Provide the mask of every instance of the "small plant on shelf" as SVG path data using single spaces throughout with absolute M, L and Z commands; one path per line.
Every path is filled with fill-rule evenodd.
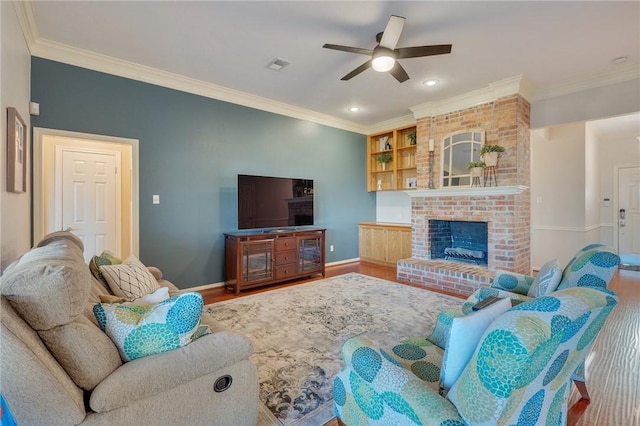
M 498 158 L 500 154 L 505 151 L 505 147 L 498 145 L 486 144 L 481 147 L 480 154 L 484 162 L 486 167 L 495 167 L 497 164 Z
M 416 130 L 409 132 L 406 136 L 409 141 L 409 144 L 412 145 L 416 145 L 417 137 Z
M 386 170 L 386 164 L 392 161 L 393 158 L 391 154 L 387 153 L 384 153 L 377 156 L 377 160 L 380 164 L 381 163 L 383 171 L 384 170 Z

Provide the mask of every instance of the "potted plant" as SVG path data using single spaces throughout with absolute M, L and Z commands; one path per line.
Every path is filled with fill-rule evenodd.
M 391 154 L 387 153 L 383 153 L 383 154 L 378 155 L 377 160 L 382 166 L 382 170 L 386 170 L 386 164 L 392 161 L 393 158 Z
M 409 142 L 409 145 L 416 145 L 417 137 L 416 131 L 415 130 L 408 133 L 407 133 L 406 137 Z
M 504 147 L 497 145 L 486 144 L 482 146 L 480 151 L 480 155 L 484 162 L 486 167 L 494 167 L 497 165 L 499 154 L 505 151 Z
M 474 177 L 478 177 L 482 176 L 483 170 L 485 167 L 485 163 L 481 161 L 473 161 L 468 164 L 468 168 L 470 171 L 472 179 Z

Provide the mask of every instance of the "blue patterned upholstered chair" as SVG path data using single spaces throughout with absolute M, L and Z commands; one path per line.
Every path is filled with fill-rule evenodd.
M 334 388 L 335 411 L 339 419 L 348 426 L 374 425 L 428 425 L 451 426 L 470 424 L 500 425 L 507 424 L 529 425 L 544 424 L 564 424 L 567 419 L 567 405 L 571 387 L 571 375 L 582 362 L 605 321 L 617 302 L 616 294 L 602 287 L 575 287 L 558 291 L 520 304 L 499 315 L 486 329 L 459 378 L 444 396 L 440 392 L 441 361 L 446 351 L 424 338 L 412 338 L 388 348 L 381 348 L 363 336 L 351 338 L 343 345 L 342 354 L 346 367 L 335 377 Z
M 596 287 L 607 288 L 620 263 L 620 259 L 615 250 L 603 244 L 590 244 L 579 250 L 562 271 L 557 290 L 573 287 Z M 493 296 L 511 299 L 514 305 L 530 299 L 535 296 L 531 291 L 536 277 L 504 271 L 497 271 L 492 286 L 478 289 L 467 300 L 463 306 L 463 311 L 468 313 L 473 305 L 489 296 Z M 576 370 L 573 378 L 583 398 L 589 400 L 590 398 L 586 386 L 584 364 L 580 364 Z M 461 314 L 448 312 L 443 314 L 444 323 L 451 322 L 445 317 L 450 316 L 454 317 Z M 542 268 L 539 274 L 543 273 Z

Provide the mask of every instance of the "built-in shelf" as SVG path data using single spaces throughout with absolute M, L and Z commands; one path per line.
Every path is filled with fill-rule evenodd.
M 476 187 L 452 188 L 425 190 L 408 190 L 403 192 L 414 198 L 436 197 L 451 196 L 474 196 L 497 195 L 513 195 L 520 194 L 529 188 L 528 186 L 518 185 L 515 186 Z

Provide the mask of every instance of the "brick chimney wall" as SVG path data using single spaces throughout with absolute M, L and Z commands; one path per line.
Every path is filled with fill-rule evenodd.
M 518 95 L 511 95 L 487 103 L 461 110 L 436 116 L 419 119 L 417 123 L 417 172 L 418 190 L 428 190 L 429 176 L 429 162 L 428 139 L 434 139 L 435 143 L 433 170 L 433 182 L 436 190 L 441 188 L 441 166 L 442 140 L 451 133 L 463 130 L 485 130 L 485 143 L 501 145 L 506 149 L 499 159 L 497 175 L 498 186 L 530 186 L 530 144 L 529 131 L 530 103 Z M 527 189 L 520 193 L 507 195 L 437 196 L 412 198 L 412 258 L 430 260 L 429 220 L 452 220 L 485 221 L 488 225 L 488 266 L 490 270 L 500 269 L 530 274 L 530 193 Z M 412 274 L 401 261 L 398 265 L 398 275 Z M 409 269 L 416 268 L 415 262 Z

